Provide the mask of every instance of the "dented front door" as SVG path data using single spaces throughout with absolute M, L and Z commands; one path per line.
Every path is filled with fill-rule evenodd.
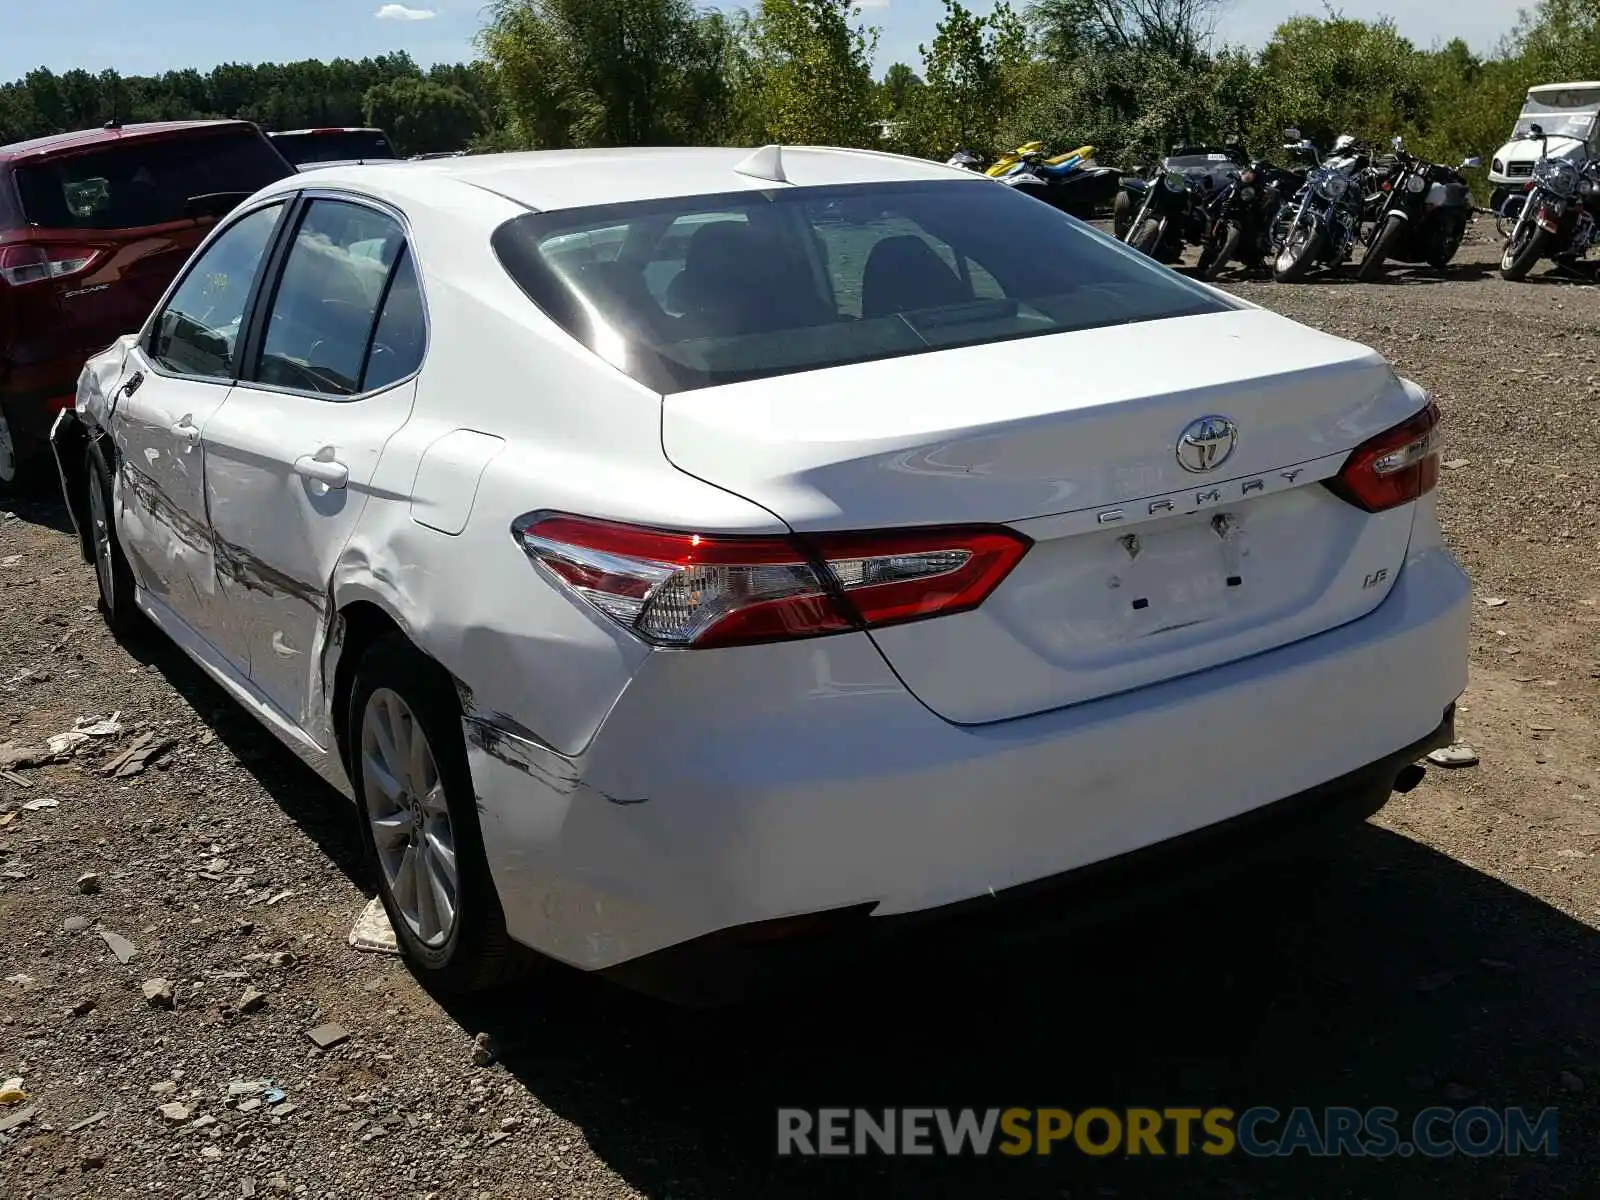
M 281 199 L 244 212 L 218 232 L 187 268 L 130 355 L 114 401 L 112 426 L 120 456 L 117 491 L 119 535 L 139 583 L 162 607 L 184 622 L 238 668 L 245 669 L 244 647 L 227 639 L 219 618 L 219 594 L 205 488 L 205 451 L 201 433 L 211 417 L 223 407 L 234 385 L 246 317 L 266 256 L 286 207 Z
M 118 534 L 137 580 L 147 593 L 209 641 L 217 640 L 217 591 L 212 545 L 207 521 L 204 486 L 204 454 L 200 428 L 222 406 L 231 389 L 227 381 L 206 381 L 164 375 L 153 370 L 142 348 L 131 351 L 119 390 L 112 426 L 119 458 L 116 492 Z M 231 646 L 216 647 L 242 667 Z

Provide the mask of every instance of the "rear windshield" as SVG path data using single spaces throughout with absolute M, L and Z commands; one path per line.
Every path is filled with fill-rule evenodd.
M 388 159 L 396 157 L 390 142 L 381 131 L 355 131 L 331 130 L 311 132 L 273 135 L 272 140 L 277 149 L 294 165 L 370 159 Z
M 651 389 L 666 393 L 955 347 L 1228 310 L 1232 304 L 1089 227 L 1001 184 L 953 180 L 733 193 L 541 213 L 514 218 L 494 232 L 493 246 L 504 267 L 533 301 L 581 342 Z
M 107 230 L 143 227 L 181 220 L 196 215 L 189 203 L 196 197 L 235 192 L 242 199 L 293 171 L 253 127 L 217 133 L 150 140 L 134 140 L 39 163 L 19 164 L 15 170 L 17 190 L 26 222 L 42 228 Z

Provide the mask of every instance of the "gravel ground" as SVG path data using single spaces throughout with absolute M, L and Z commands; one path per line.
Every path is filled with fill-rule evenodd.
M 1230 885 L 1171 915 L 1084 938 L 995 946 L 924 942 L 824 987 L 715 1014 L 671 1011 L 595 982 L 559 974 L 471 1005 L 440 1006 L 391 957 L 355 954 L 344 939 L 370 893 L 345 807 L 179 655 L 156 644 L 123 648 L 104 632 L 60 507 L 41 499 L 0 524 L 0 739 L 35 746 L 86 718 L 118 715 L 121 732 L 91 737 L 74 758 L 0 775 L 0 1079 L 20 1075 L 27 1100 L 0 1109 L 0 1125 L 32 1106 L 32 1118 L 0 1134 L 0 1196 L 595 1197 L 974 1196 L 1592 1197 L 1600 1072 L 1600 873 L 1596 550 L 1600 550 L 1600 306 L 1593 287 L 1550 279 L 1508 286 L 1489 272 L 1498 248 L 1481 225 L 1454 269 L 1371 286 L 1328 280 L 1291 287 L 1224 281 L 1252 300 L 1380 349 L 1438 396 L 1450 431 L 1443 496 L 1449 539 L 1477 582 L 1470 688 L 1458 724 L 1483 764 L 1430 778 L 1328 851 L 1315 872 Z M 1390 1105 L 1408 1115 L 1429 1104 L 1559 1107 L 1561 1155 L 1555 1160 L 1094 1160 L 1074 1152 L 1024 1160 L 777 1161 L 773 1109 L 779 1105 L 1178 1105 Z M 322 1050 L 307 1031 L 331 1022 L 349 1038 Z M 148 733 L 149 759 L 105 770 Z M 122 963 L 103 934 L 121 935 L 137 955 Z

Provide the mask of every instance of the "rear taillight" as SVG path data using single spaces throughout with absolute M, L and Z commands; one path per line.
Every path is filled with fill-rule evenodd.
M 1343 498 L 1368 512 L 1381 512 L 1415 500 L 1432 490 L 1437 484 L 1442 440 L 1438 427 L 1441 417 L 1437 404 L 1430 402 L 1423 410 L 1399 425 L 1367 441 L 1353 452 L 1337 476 L 1327 482 L 1328 487 Z
M 643 528 L 562 514 L 541 514 L 519 521 L 512 530 L 529 556 L 584 600 L 646 641 L 663 646 L 702 648 L 775 641 L 899 623 L 974 609 L 990 595 L 1032 545 L 1024 536 L 1000 527 L 947 527 L 875 533 L 824 534 L 804 538 L 711 536 Z
M 98 251 L 90 247 L 24 243 L 0 247 L 0 278 L 14 287 L 77 274 L 87 269 L 98 255 Z

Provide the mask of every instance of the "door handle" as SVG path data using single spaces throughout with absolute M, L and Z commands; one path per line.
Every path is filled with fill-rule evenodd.
M 201 438 L 201 430 L 193 422 L 192 414 L 188 414 L 170 427 L 170 431 L 174 436 L 191 445 L 197 445 Z
M 348 483 L 349 469 L 344 463 L 332 459 L 303 455 L 296 459 L 293 465 L 295 472 L 303 477 L 323 484 L 331 489 L 344 489 Z

